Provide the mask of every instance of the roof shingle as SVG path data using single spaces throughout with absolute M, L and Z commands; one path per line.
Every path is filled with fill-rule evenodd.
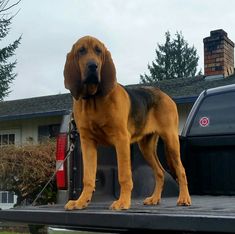
M 235 83 L 235 75 L 229 77 L 220 79 L 221 80 L 206 80 L 204 76 L 192 78 L 172 79 L 160 81 L 157 83 L 155 85 L 172 97 L 187 96 L 198 96 L 203 90 L 220 86 L 230 85 Z
M 20 118 L 25 118 L 34 116 L 51 115 L 62 114 L 66 112 L 70 109 L 72 108 L 72 98 L 71 96 L 68 92 L 67 94 L 62 94 L 46 96 L 31 98 L 16 100 L 0 102 L 0 118 L 1 120 L 5 119 Z

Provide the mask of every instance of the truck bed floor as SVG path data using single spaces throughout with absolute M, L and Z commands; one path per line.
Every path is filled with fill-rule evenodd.
M 50 206 L 42 206 L 36 207 L 28 206 L 26 207 L 0 211 L 0 221 L 21 222 L 28 223 L 54 225 L 58 226 L 69 227 L 93 230 L 91 229 L 96 229 L 113 231 L 118 230 L 122 231 L 139 229 L 148 230 L 186 231 L 221 232 L 235 232 L 235 196 L 192 196 L 192 206 L 186 207 L 182 207 L 176 206 L 177 199 L 176 197 L 162 198 L 161 204 L 157 206 L 145 206 L 142 204 L 142 200 L 133 200 L 131 209 L 124 211 L 114 211 L 107 209 L 112 202 L 92 202 L 87 209 L 83 210 L 65 211 L 62 205 Z

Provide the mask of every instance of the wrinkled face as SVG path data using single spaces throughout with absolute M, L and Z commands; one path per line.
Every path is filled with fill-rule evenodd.
M 83 91 L 82 91 L 84 96 L 95 95 L 98 89 L 98 87 L 101 81 L 101 71 L 102 65 L 104 58 L 104 45 L 100 42 L 98 40 L 94 40 L 94 38 L 84 37 L 85 38 L 81 38 L 75 45 L 74 52 L 75 62 L 77 67 L 78 65 L 80 72 L 81 78 L 81 82 L 83 85 Z
M 85 36 L 78 40 L 72 47 L 71 51 L 67 54 L 64 69 L 64 82 L 65 88 L 69 89 L 73 97 L 77 100 L 80 98 L 87 99 L 91 97 L 98 96 L 105 96 L 115 87 L 116 83 L 116 70 L 110 53 L 107 49 L 102 42 L 95 38 L 90 36 Z

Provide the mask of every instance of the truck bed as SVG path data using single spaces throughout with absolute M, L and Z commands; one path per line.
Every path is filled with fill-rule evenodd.
M 44 206 L 35 207 L 29 206 L 22 208 L 18 208 L 0 211 L 0 221 L 21 222 L 25 223 L 53 225 L 59 227 L 64 227 L 85 230 L 97 230 L 113 232 L 130 231 L 137 229 L 142 230 L 180 231 L 205 232 L 217 232 L 230 233 L 235 232 L 235 196 L 192 196 L 192 206 L 188 207 L 182 207 L 176 206 L 177 197 L 162 198 L 161 204 L 157 206 L 144 206 L 141 199 L 132 201 L 132 208 L 126 211 L 113 211 L 108 209 L 111 202 L 107 202 L 91 203 L 89 207 L 85 210 L 65 211 L 62 205 Z

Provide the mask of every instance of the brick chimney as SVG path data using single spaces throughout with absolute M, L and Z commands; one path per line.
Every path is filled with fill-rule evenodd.
M 207 37 L 203 39 L 204 45 L 204 72 L 205 76 L 224 77 L 224 78 L 233 74 L 234 74 L 234 43 L 227 37 L 227 33 L 224 30 L 220 29 L 219 30 L 215 30 L 210 32 L 210 37 Z

